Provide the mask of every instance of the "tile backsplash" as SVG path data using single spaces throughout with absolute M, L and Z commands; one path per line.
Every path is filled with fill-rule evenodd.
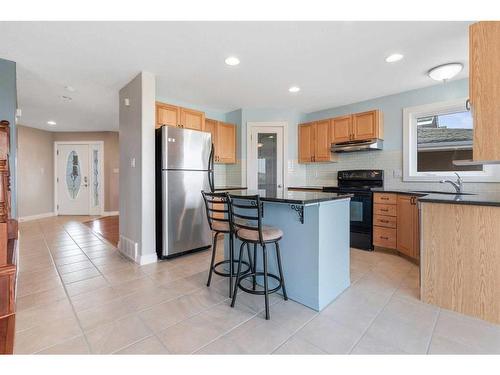
M 403 156 L 402 151 L 396 150 L 383 150 L 385 151 L 362 152 L 356 152 L 340 154 L 338 163 L 326 163 L 308 164 L 306 167 L 306 185 L 315 186 L 335 186 L 337 183 L 337 171 L 341 170 L 360 169 L 380 169 L 384 170 L 384 184 L 386 188 L 418 190 L 447 190 L 454 189 L 450 186 L 441 184 L 437 182 L 405 182 L 402 177 L 403 163 Z M 464 183 L 464 191 L 500 191 L 500 183 Z

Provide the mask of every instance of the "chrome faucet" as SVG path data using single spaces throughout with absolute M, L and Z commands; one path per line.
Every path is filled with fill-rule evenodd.
M 455 189 L 457 194 L 461 194 L 463 190 L 463 181 L 459 174 L 455 172 L 456 176 L 457 176 L 457 180 L 456 182 L 451 180 L 441 180 L 440 183 L 450 183 Z

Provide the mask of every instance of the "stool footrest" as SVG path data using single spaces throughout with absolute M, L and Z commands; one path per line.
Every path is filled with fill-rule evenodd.
M 231 260 L 224 260 L 214 264 L 213 268 L 213 272 L 218 275 L 224 277 L 230 277 L 230 272 L 219 271 L 215 268 L 225 264 L 229 264 Z M 250 264 L 245 261 L 240 262 L 247 267 L 242 273 L 243 274 L 250 272 L 251 268 Z M 232 276 L 236 278 L 237 272 L 237 267 L 234 267 L 233 268 L 233 272 Z M 233 260 L 233 264 L 237 266 L 238 262 L 238 260 Z
M 254 276 L 260 276 L 264 277 L 264 273 L 262 272 L 256 272 L 254 273 L 249 273 L 242 275 L 240 275 L 240 279 L 238 283 L 238 288 L 248 293 L 258 295 L 265 295 L 265 291 L 263 290 L 257 290 L 249 289 L 245 287 L 241 284 L 243 280 L 250 278 Z M 276 292 L 281 289 L 282 285 L 282 280 L 276 275 L 268 273 L 267 276 L 268 277 L 272 278 L 279 282 L 278 286 L 272 289 L 268 289 L 268 294 L 271 294 Z

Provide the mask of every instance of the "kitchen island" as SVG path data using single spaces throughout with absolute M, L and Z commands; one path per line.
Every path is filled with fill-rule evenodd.
M 270 194 L 263 191 L 243 190 L 245 191 L 229 191 L 230 194 L 245 196 L 259 194 L 263 205 L 263 225 L 270 225 L 280 228 L 284 234 L 280 242 L 281 254 L 288 297 L 293 300 L 318 311 L 322 310 L 350 285 L 349 265 L 350 260 L 349 233 L 350 195 L 318 192 L 290 191 L 279 194 Z M 274 245 L 270 244 L 268 253 L 269 273 L 278 274 Z M 262 272 L 262 252 L 258 251 L 260 258 L 257 265 L 257 270 Z M 235 254 L 237 255 L 241 242 L 235 238 Z M 227 235 L 224 248 L 228 251 L 229 245 Z M 272 278 L 269 287 L 274 287 Z

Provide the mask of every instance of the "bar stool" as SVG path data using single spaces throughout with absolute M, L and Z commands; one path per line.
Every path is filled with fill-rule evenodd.
M 283 233 L 281 229 L 275 227 L 262 225 L 262 216 L 261 203 L 259 195 L 249 196 L 241 196 L 228 194 L 230 226 L 236 236 L 242 243 L 240 247 L 238 267 L 235 286 L 232 298 L 231 307 L 235 306 L 238 288 L 248 293 L 265 296 L 265 308 L 266 320 L 270 320 L 269 305 L 269 294 L 274 293 L 282 289 L 284 300 L 288 300 L 285 284 L 280 253 L 279 241 L 282 237 Z M 268 273 L 268 268 L 267 249 L 266 245 L 274 242 L 275 246 L 279 275 Z M 246 246 L 250 258 L 250 244 L 254 244 L 254 253 L 251 272 L 241 273 L 242 258 L 244 247 Z M 257 262 L 257 250 L 259 244 L 262 250 L 263 266 L 263 272 L 257 272 L 256 268 Z M 263 276 L 264 290 L 256 290 L 256 276 Z M 242 281 L 251 277 L 253 286 L 251 290 L 242 285 Z M 268 277 L 278 281 L 278 286 L 269 290 L 268 285 Z
M 234 259 L 234 233 L 231 228 L 229 221 L 229 217 L 228 198 L 227 193 L 210 193 L 201 191 L 205 204 L 208 223 L 213 235 L 212 254 L 207 284 L 207 288 L 211 285 L 212 273 L 229 278 L 229 298 L 232 298 L 233 286 L 233 279 L 236 275 L 234 268 L 235 263 L 239 263 L 239 259 Z M 217 250 L 217 239 L 220 234 L 224 235 L 229 233 L 229 258 L 214 264 Z M 247 273 L 251 271 L 252 266 L 249 262 L 241 261 L 247 268 L 242 273 Z M 229 272 L 219 271 L 216 268 L 222 265 L 229 265 Z M 248 251 L 249 261 L 251 261 L 249 248 Z

